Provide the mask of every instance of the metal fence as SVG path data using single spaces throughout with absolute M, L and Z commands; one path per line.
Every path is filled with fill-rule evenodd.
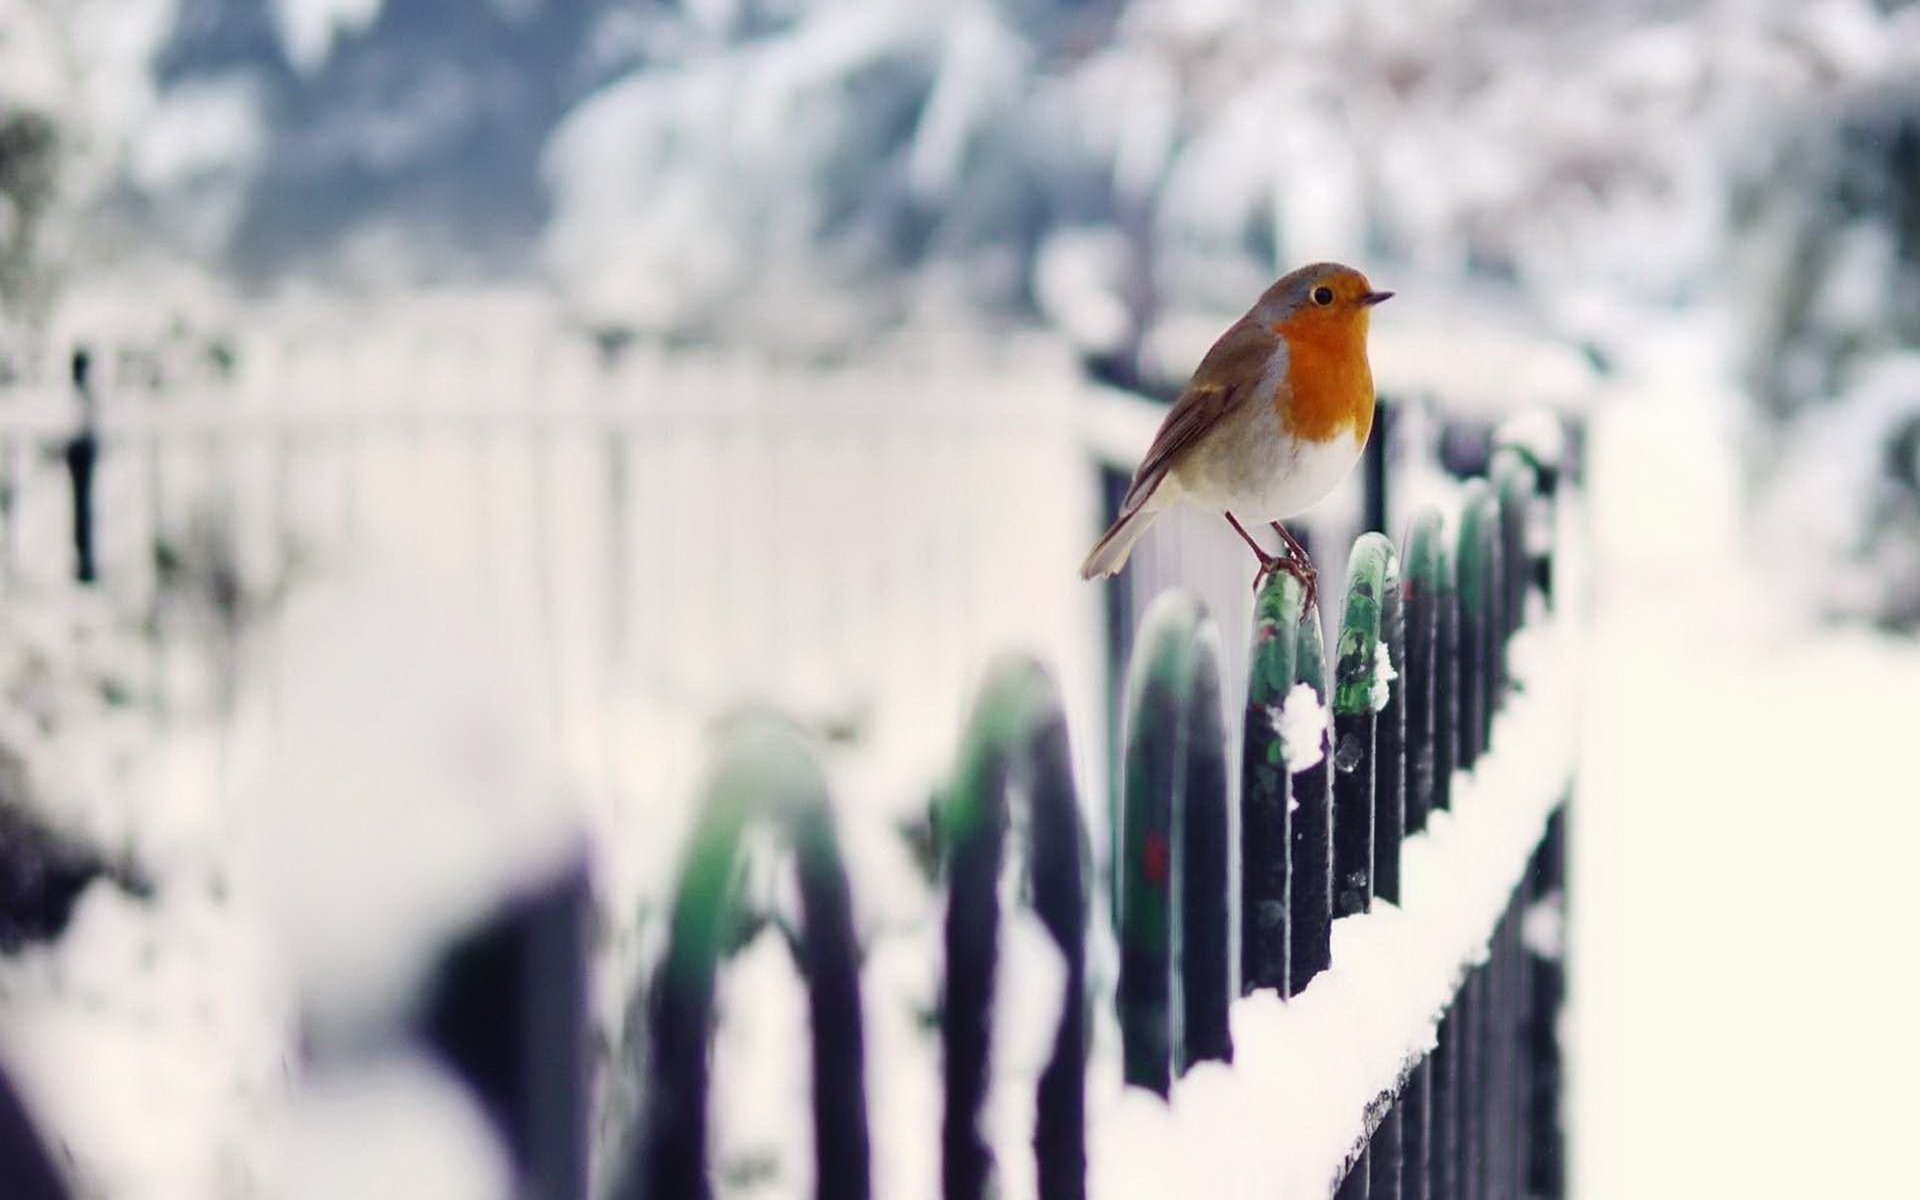
M 1353 542 L 1334 641 L 1285 575 L 1266 584 L 1254 602 L 1240 703 L 1224 695 L 1220 636 L 1202 604 L 1178 592 L 1159 596 L 1129 631 L 1107 847 L 1092 846 L 1060 685 L 1032 658 L 1002 661 L 980 691 L 932 831 L 946 903 L 938 1027 L 944 1085 L 940 1178 L 950 1200 L 990 1194 L 994 1152 L 982 1132 L 1009 869 L 1066 965 L 1051 1056 L 1035 1085 L 1035 1190 L 1048 1200 L 1086 1195 L 1089 1170 L 1087 1087 L 1094 1006 L 1113 1006 L 1126 1085 L 1167 1096 L 1197 1063 L 1232 1062 L 1234 997 L 1269 992 L 1292 1004 L 1336 969 L 1334 922 L 1401 899 L 1403 845 L 1452 807 L 1456 780 L 1491 752 L 1496 715 L 1516 701 L 1508 651 L 1531 614 L 1553 606 L 1552 509 L 1564 465 L 1507 445 L 1493 453 L 1488 478 L 1466 485 L 1456 522 L 1421 512 L 1401 547 L 1372 532 Z M 815 1194 L 855 1200 L 873 1193 L 858 941 L 827 785 L 800 732 L 770 719 L 735 739 L 703 799 L 674 893 L 665 950 L 632 1007 L 632 1071 L 645 1078 L 639 1122 L 607 1173 L 617 1197 L 703 1197 L 713 1193 L 707 1118 L 717 973 L 749 914 L 735 880 L 750 841 L 769 835 L 792 851 L 799 887 L 792 943 L 810 1006 Z M 1561 902 L 1565 848 L 1564 790 L 1544 799 L 1521 884 L 1460 958 L 1450 1001 L 1434 1014 L 1431 1051 L 1410 1057 L 1353 1119 L 1363 1135 L 1324 1165 L 1324 1195 L 1439 1198 L 1559 1196 L 1564 1186 L 1556 1029 L 1565 968 L 1551 939 L 1526 936 L 1535 909 Z M 587 875 L 575 864 L 542 888 L 508 901 L 496 920 L 446 955 L 419 1028 L 474 1085 L 512 1152 L 525 1196 L 574 1199 L 588 1194 Z M 36 1197 L 64 1195 L 34 1132 L 0 1080 L 0 1173 Z M 1112 994 L 1096 994 L 1087 949 L 1099 917 L 1110 918 L 1120 957 Z M 1286 709 L 1301 702 L 1332 714 L 1307 745 L 1288 744 Z M 96 467 L 97 454 L 67 456 L 75 480 Z M 77 535 L 76 561 L 88 566 L 87 534 Z
M 1452 805 L 1453 780 L 1488 754 L 1495 718 L 1513 695 L 1507 652 L 1535 594 L 1549 600 L 1552 549 L 1537 539 L 1558 467 L 1507 448 L 1495 456 L 1492 480 L 1468 484 L 1454 538 L 1431 513 L 1415 520 L 1403 556 L 1379 533 L 1357 541 L 1331 664 L 1316 613 L 1302 613 L 1297 584 L 1282 576 L 1259 593 L 1240 767 L 1238 854 L 1230 844 L 1228 739 L 1219 722 L 1219 651 L 1207 617 L 1190 599 L 1169 593 L 1152 606 L 1131 659 L 1111 884 L 1121 964 L 1115 995 L 1127 1084 L 1166 1095 L 1195 1063 L 1234 1058 L 1228 1010 L 1235 991 L 1301 997 L 1333 966 L 1333 921 L 1400 898 L 1401 845 Z M 979 1130 L 992 1023 L 1003 859 L 1013 852 L 1030 901 L 1066 963 L 1066 997 L 1035 1103 L 1037 1194 L 1053 1198 L 1085 1195 L 1087 1027 L 1086 961 L 1089 914 L 1100 909 L 1067 752 L 1067 726 L 1043 669 L 1020 660 L 1002 666 L 981 695 L 942 812 L 939 834 L 947 899 L 940 1034 L 945 1074 L 943 1177 L 947 1197 L 987 1195 L 991 1153 Z M 724 882 L 749 821 L 773 822 L 799 855 L 804 915 L 797 953 L 814 1011 L 815 1142 L 821 1195 L 864 1196 L 869 1190 L 856 965 L 823 781 L 794 741 L 738 749 L 705 802 L 707 815 L 682 879 L 670 948 L 649 992 L 648 1108 L 622 1196 L 707 1196 L 703 1038 L 711 1031 L 713 975 L 727 929 Z M 1326 1193 L 1347 1197 L 1553 1197 L 1564 1191 L 1556 1024 L 1564 980 L 1557 946 L 1521 935 L 1534 907 L 1561 902 L 1565 821 L 1559 794 L 1534 837 L 1523 879 L 1483 938 L 1484 962 L 1463 961 L 1455 996 L 1438 1018 L 1434 1045 L 1361 1113 L 1367 1135 L 1326 1168 Z M 1317 748 L 1287 747 L 1275 715 L 1301 685 L 1334 714 Z

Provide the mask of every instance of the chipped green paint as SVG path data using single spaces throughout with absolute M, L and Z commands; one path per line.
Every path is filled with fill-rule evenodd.
M 1356 540 L 1349 557 L 1347 594 L 1337 647 L 1334 710 L 1336 714 L 1359 714 L 1373 712 L 1373 688 L 1377 668 L 1383 598 L 1397 575 L 1394 547 L 1382 533 L 1370 532 Z

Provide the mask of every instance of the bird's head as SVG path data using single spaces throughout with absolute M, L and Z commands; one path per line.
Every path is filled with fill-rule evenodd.
M 1261 298 L 1254 308 L 1254 318 L 1283 336 L 1324 336 L 1341 333 L 1365 335 L 1371 307 L 1391 297 L 1394 293 L 1374 290 L 1363 273 L 1341 264 L 1324 262 L 1300 268 L 1279 279 Z

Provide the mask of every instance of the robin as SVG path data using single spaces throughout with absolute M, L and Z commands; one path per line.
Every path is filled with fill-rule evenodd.
M 1275 571 L 1284 570 L 1302 583 L 1308 607 L 1314 604 L 1317 574 L 1304 549 L 1281 523 L 1320 502 L 1346 475 L 1361 455 L 1372 425 L 1376 399 L 1366 349 L 1370 309 L 1394 294 L 1374 290 L 1361 272 L 1337 263 L 1316 263 L 1282 277 L 1214 343 L 1166 417 L 1133 478 L 1117 519 L 1081 565 L 1083 579 L 1114 575 L 1124 567 L 1132 549 L 1159 512 L 1179 501 L 1221 512 L 1260 561 L 1255 590 Z M 1286 558 L 1267 554 L 1242 522 L 1268 522 L 1286 546 Z

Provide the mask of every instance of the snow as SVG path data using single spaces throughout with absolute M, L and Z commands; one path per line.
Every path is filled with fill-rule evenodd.
M 1803 567 L 1769 549 L 1744 554 L 1732 533 L 1747 519 L 1726 422 L 1735 398 L 1700 384 L 1700 346 L 1677 345 L 1599 414 L 1592 432 L 1592 521 L 1598 558 L 1581 783 L 1570 838 L 1568 1069 L 1574 1176 L 1582 1197 L 1705 1194 L 1783 1197 L 1877 1193 L 1906 1172 L 1911 1081 L 1920 1070 L 1920 1044 L 1910 1035 L 1920 984 L 1900 947 L 1911 943 L 1912 848 L 1920 838 L 1911 758 L 1912 714 L 1920 709 L 1920 647 L 1912 639 L 1817 623 L 1792 603 Z
M 1234 1002 L 1231 1013 L 1236 1058 L 1230 1068 L 1204 1063 L 1175 1084 L 1167 1105 L 1136 1089 L 1117 1097 L 1097 1090 L 1091 1095 L 1091 1195 L 1104 1200 L 1184 1194 L 1271 1199 L 1326 1197 L 1350 1152 L 1365 1134 L 1369 1104 L 1396 1088 L 1407 1070 L 1434 1044 L 1438 1020 L 1469 966 L 1486 959 L 1487 940 L 1522 876 L 1550 812 L 1566 794 L 1574 767 L 1579 694 L 1577 634 L 1567 627 L 1525 630 L 1514 642 L 1515 671 L 1525 686 L 1496 720 L 1493 749 L 1456 783 L 1453 809 L 1432 814 L 1427 830 L 1406 840 L 1403 850 L 1403 902 L 1334 922 L 1332 966 L 1290 1002 L 1266 992 Z M 1259 1129 L 1285 1133 L 1285 1154 L 1247 1128 L 1249 1113 L 1259 1113 Z
M 272 0 L 272 13 L 288 59 L 298 71 L 311 74 L 326 62 L 337 40 L 366 30 L 378 19 L 386 0 Z
M 1375 642 L 1375 658 L 1374 671 L 1369 696 L 1370 708 L 1377 713 L 1383 711 L 1391 701 L 1391 683 L 1400 676 L 1393 665 L 1387 642 L 1383 639 Z
M 309 1018 L 323 1034 L 337 1024 L 351 1030 L 393 1019 L 411 997 L 437 946 L 485 913 L 502 895 L 551 874 L 579 836 L 559 760 L 530 697 L 538 694 L 526 651 L 500 639 L 476 602 L 409 571 L 368 567 L 304 592 L 284 619 L 283 647 L 261 703 L 273 709 L 243 716 L 238 780 L 245 880 L 256 887 Z
M 1295 774 L 1309 769 L 1322 761 L 1328 748 L 1327 740 L 1331 726 L 1330 714 L 1312 684 L 1300 681 L 1289 691 L 1281 705 L 1269 712 L 1270 723 L 1282 740 L 1282 753 L 1289 771 Z
M 328 1200 L 348 1196 L 370 1200 L 505 1200 L 514 1195 L 512 1170 L 487 1118 L 457 1078 L 431 1058 L 412 1050 L 388 1050 L 363 1061 L 314 1073 L 295 1102 L 278 1115 L 266 1134 L 266 1193 L 282 1200 Z

